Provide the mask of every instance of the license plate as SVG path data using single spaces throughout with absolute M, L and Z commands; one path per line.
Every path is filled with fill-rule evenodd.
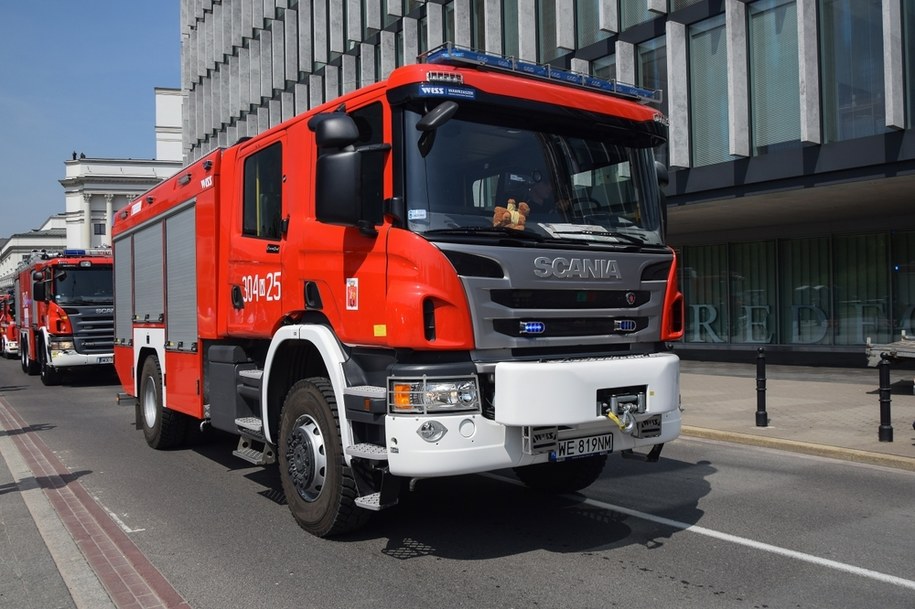
M 99 357 L 97 363 L 102 364 L 109 364 L 113 362 L 113 360 L 112 356 L 102 356 L 104 357 Z
M 613 438 L 612 434 L 608 433 L 578 438 L 564 439 L 558 441 L 555 453 L 555 460 L 562 460 L 571 458 L 605 453 L 612 452 Z

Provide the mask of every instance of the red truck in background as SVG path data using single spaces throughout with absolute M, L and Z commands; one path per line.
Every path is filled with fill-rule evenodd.
M 260 465 L 277 462 L 288 506 L 301 528 L 322 537 L 360 527 L 371 512 L 396 504 L 405 480 L 514 468 L 523 483 L 552 492 L 584 488 L 599 476 L 609 455 L 646 449 L 649 462 L 680 432 L 679 361 L 668 346 L 683 333 L 683 300 L 677 284 L 677 257 L 664 241 L 666 217 L 653 148 L 666 141 L 667 119 L 647 104 L 658 99 L 656 92 L 449 46 L 428 53 L 425 63 L 397 68 L 386 81 L 370 85 L 195 161 L 118 212 L 113 226 L 115 297 L 115 366 L 126 395 L 136 398 L 137 424 L 152 448 L 176 447 L 198 426 L 208 425 L 239 436 L 235 455 Z
M 67 374 L 90 367 L 109 366 L 113 363 L 113 322 L 112 259 L 110 250 L 84 250 L 78 249 L 57 253 L 35 252 L 20 264 L 15 282 L 15 290 L 18 309 L 20 358 L 23 371 L 29 375 L 40 374 L 44 385 L 58 385 Z
M 15 293 L 12 291 L 6 293 L 0 294 L 0 353 L 5 358 L 15 358 L 19 355 L 18 340 L 18 327 L 16 321 Z

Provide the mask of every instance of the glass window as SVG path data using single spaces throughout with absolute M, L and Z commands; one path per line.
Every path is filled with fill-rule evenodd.
M 829 240 L 824 238 L 790 240 L 781 242 L 779 254 L 780 318 L 780 342 L 790 344 L 831 344 L 832 306 L 830 295 L 830 273 Z
M 244 162 L 244 201 L 243 234 L 256 237 L 279 240 L 281 227 L 282 199 L 282 144 L 278 142 L 250 155 Z
M 538 32 L 538 61 L 541 63 L 547 63 L 556 59 L 559 55 L 559 51 L 557 48 L 557 40 L 556 5 L 555 0 L 538 0 L 537 4 Z
M 670 0 L 670 11 L 672 12 L 697 4 L 704 0 Z
M 882 0 L 820 0 L 821 78 L 824 132 L 824 142 L 848 140 L 886 132 L 883 68 Z
M 443 9 L 443 41 L 453 43 L 455 40 L 455 25 L 454 2 L 452 1 L 444 5 Z
M 592 75 L 603 78 L 612 80 L 616 78 L 616 59 L 615 54 L 604 57 L 592 61 L 590 66 Z
M 752 138 L 753 154 L 763 154 L 771 150 L 773 146 L 789 142 L 799 145 L 800 131 L 800 113 L 796 1 L 792 0 L 760 0 L 749 5 L 749 25 L 748 29 L 750 82 L 750 104 L 752 116 Z
M 728 300 L 729 283 L 727 265 L 727 246 L 723 245 L 685 247 L 683 257 L 683 275 L 682 286 L 686 307 L 686 330 L 684 338 L 688 343 L 719 343 L 728 342 L 729 315 Z
M 874 342 L 888 342 L 890 337 L 889 308 L 890 283 L 889 285 L 887 234 L 836 237 L 834 241 L 834 263 L 833 270 L 835 295 L 836 327 L 835 344 L 844 345 L 864 344 L 869 336 Z
M 730 276 L 730 305 L 732 326 L 730 333 L 733 342 L 766 344 L 773 342 L 776 335 L 777 308 L 775 304 L 776 290 L 776 250 L 774 241 L 735 244 L 731 246 Z
M 106 233 L 106 225 L 103 223 L 94 223 L 94 235 L 105 235 Z
M 905 61 L 905 76 L 907 96 L 907 126 L 912 129 L 915 124 L 915 2 L 903 2 L 903 38 Z
M 915 336 L 915 232 L 899 233 L 893 237 L 892 279 L 894 292 L 893 305 L 893 325 L 892 340 L 899 340 L 900 331 L 904 331 L 908 336 Z
M 475 49 L 484 50 L 486 46 L 484 33 L 485 29 L 485 4 L 484 0 L 472 0 L 470 4 L 471 18 L 471 47 Z
M 647 0 L 619 0 L 620 22 L 622 32 L 631 27 L 658 17 L 658 15 L 648 10 L 648 4 Z
M 503 0 L 502 5 L 502 28 L 503 54 L 507 56 L 511 56 L 515 57 L 519 56 L 518 19 L 518 0 Z
M 667 86 L 667 55 L 666 38 L 661 37 L 639 44 L 637 48 L 637 67 L 638 73 L 637 77 L 638 83 L 633 83 L 647 88 L 665 90 Z M 667 165 L 667 143 L 655 149 L 655 153 L 659 162 Z M 668 111 L 667 95 L 663 95 L 659 110 L 666 115 Z
M 600 0 L 575 0 L 575 7 L 576 31 L 576 48 L 582 48 L 609 37 L 610 33 L 599 29 L 599 20 Z
M 725 15 L 722 14 L 689 27 L 690 105 L 690 117 L 693 166 L 703 166 L 730 160 L 729 145 L 726 36 L 725 31 Z

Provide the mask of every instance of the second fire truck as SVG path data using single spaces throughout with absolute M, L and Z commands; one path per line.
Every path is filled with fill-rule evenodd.
M 371 512 L 394 504 L 405 480 L 512 468 L 530 486 L 553 491 L 579 490 L 597 479 L 610 452 L 658 458 L 661 446 L 679 435 L 679 360 L 666 346 L 683 334 L 675 252 L 664 244 L 664 209 L 653 148 L 666 141 L 667 120 L 648 104 L 656 92 L 448 46 L 430 53 L 425 63 L 397 68 L 387 80 L 351 93 L 194 162 L 120 211 L 113 227 L 115 270 L 115 365 L 126 394 L 137 398 L 137 420 L 150 447 L 174 447 L 202 422 L 240 437 L 235 454 L 256 464 L 278 463 L 285 496 L 298 524 L 317 536 L 333 535 L 359 527 Z
M 42 382 L 47 385 L 59 384 L 66 374 L 91 367 L 110 366 L 113 361 L 113 307 L 111 250 L 65 250 L 59 253 L 35 252 L 19 266 L 15 289 L 18 308 L 20 360 L 23 371 L 29 374 L 40 374 Z
M 0 353 L 5 358 L 14 358 L 18 356 L 18 327 L 16 321 L 15 293 L 11 291 L 4 294 L 0 294 Z

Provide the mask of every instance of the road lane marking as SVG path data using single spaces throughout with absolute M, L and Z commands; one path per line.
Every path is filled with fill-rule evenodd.
M 860 576 L 881 582 L 915 590 L 915 581 L 793 550 L 679 521 L 593 499 L 569 495 L 563 495 L 587 505 L 624 514 L 632 517 L 735 544 L 851 574 Z M 525 486 L 519 481 L 514 479 L 493 474 L 480 474 L 487 477 L 519 486 Z

